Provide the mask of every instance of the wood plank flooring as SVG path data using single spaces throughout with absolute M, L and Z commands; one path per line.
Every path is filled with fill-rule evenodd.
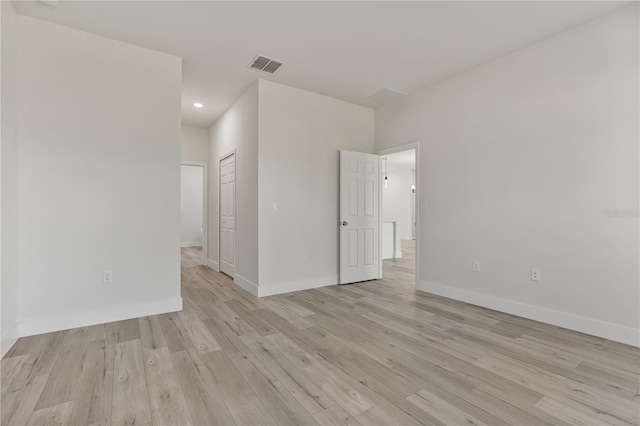
M 494 425 L 638 424 L 640 408 L 639 382 L 640 351 L 636 348 L 419 292 L 413 290 L 412 242 L 405 242 L 403 260 L 385 261 L 385 279 L 346 286 L 335 286 L 258 299 L 236 286 L 227 277 L 198 264 L 199 251 L 193 248 L 183 249 L 182 287 L 185 311 L 29 337 L 20 339 L 2 360 L 1 395 L 1 425 L 313 425 L 378 425 L 459 424 Z

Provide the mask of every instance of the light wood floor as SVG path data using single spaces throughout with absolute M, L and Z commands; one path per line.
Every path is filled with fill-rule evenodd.
M 405 424 L 492 425 L 639 424 L 639 349 L 415 291 L 407 280 L 413 273 L 399 263 L 386 262 L 385 280 L 312 290 L 258 299 L 234 286 L 228 278 L 198 264 L 198 251 L 183 249 L 183 312 L 153 316 L 20 339 L 2 361 L 2 424 L 129 425 L 210 425 Z
M 409 288 L 415 288 L 415 240 L 401 240 L 401 250 L 403 255 L 402 258 L 396 259 L 388 259 L 383 261 L 383 274 L 386 278 L 390 278 L 390 276 L 395 280 L 396 284 L 403 284 Z

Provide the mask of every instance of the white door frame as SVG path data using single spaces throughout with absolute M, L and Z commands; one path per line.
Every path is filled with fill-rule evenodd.
M 202 225 L 203 229 L 202 256 L 202 264 L 207 266 L 208 252 L 208 167 L 207 163 L 187 161 L 182 161 L 180 165 L 185 166 L 203 167 L 203 214 Z
M 236 149 L 234 149 L 226 153 L 219 157 L 217 166 L 218 170 L 217 193 L 217 222 L 218 226 L 217 233 L 217 267 L 216 271 L 220 273 L 222 264 L 221 261 L 221 222 L 220 205 L 221 183 L 221 169 L 220 165 L 223 160 L 233 155 L 235 159 L 235 174 L 237 179 L 237 160 Z M 234 254 L 234 277 L 231 277 L 235 283 L 235 267 L 237 260 L 235 253 Z M 236 193 L 234 199 L 237 206 L 237 180 L 235 185 Z M 234 205 L 234 211 L 238 212 Z M 234 251 L 236 246 L 234 241 Z
M 415 241 L 415 281 L 414 286 L 417 286 L 419 278 L 420 227 L 421 221 L 420 204 L 421 181 L 420 180 L 420 141 L 380 150 L 375 154 L 382 156 L 388 155 L 409 150 L 415 150 L 415 180 L 416 184 L 415 203 L 416 236 Z M 380 201 L 379 205 L 380 213 L 379 212 L 380 229 L 382 229 L 382 211 L 383 203 L 382 194 L 384 182 L 380 178 Z M 383 274 L 382 245 L 382 231 L 379 234 L 380 243 L 379 241 L 380 270 L 379 274 L 381 279 Z

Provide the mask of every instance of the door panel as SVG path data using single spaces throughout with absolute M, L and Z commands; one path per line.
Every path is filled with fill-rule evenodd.
M 370 217 L 374 216 L 374 184 L 373 179 L 369 179 L 364 181 L 364 215 Z
M 358 179 L 349 179 L 348 198 L 348 217 L 357 217 L 358 213 Z
M 222 272 L 232 277 L 235 275 L 235 175 L 235 153 L 220 161 L 220 268 Z
M 354 229 L 348 229 L 343 232 L 347 232 L 347 246 L 346 251 L 348 255 L 347 264 L 349 268 L 357 268 L 358 264 L 358 231 Z
M 373 240 L 375 233 L 373 229 L 369 228 L 363 230 L 364 236 L 364 265 L 369 266 L 373 265 L 374 261 L 374 255 L 373 251 L 374 247 Z
M 377 155 L 347 151 L 340 151 L 340 283 L 343 284 L 374 279 L 378 279 L 379 269 L 379 159 Z

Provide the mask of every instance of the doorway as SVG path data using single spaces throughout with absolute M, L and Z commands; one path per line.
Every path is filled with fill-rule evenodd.
M 236 185 L 236 158 L 235 151 L 220 158 L 219 171 L 219 202 L 220 220 L 219 227 L 220 231 L 219 236 L 219 259 L 220 271 L 235 279 L 235 249 Z
M 181 247 L 184 252 L 188 252 L 190 258 L 197 259 L 198 264 L 206 264 L 208 247 L 207 240 L 208 227 L 207 226 L 207 177 L 208 175 L 206 163 L 188 162 L 181 162 Z
M 417 185 L 419 181 L 419 147 L 417 143 L 402 146 L 379 152 L 381 164 L 381 215 L 381 254 L 382 274 L 383 278 L 406 283 L 414 287 L 417 283 L 418 277 L 418 260 L 419 216 L 418 211 L 419 203 Z

